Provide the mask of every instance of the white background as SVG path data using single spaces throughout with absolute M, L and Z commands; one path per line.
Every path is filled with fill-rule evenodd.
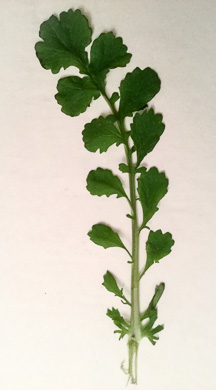
M 142 343 L 139 356 L 139 389 L 152 390 L 213 390 L 215 386 L 215 274 L 216 268 L 215 241 L 215 140 L 215 18 L 216 4 L 214 0 L 163 0 L 59 1 L 1 0 L 1 66 L 0 200 L 0 390 L 120 390 L 125 388 L 126 378 L 119 368 L 122 360 L 127 359 L 126 340 L 119 342 L 111 321 L 105 314 L 108 307 L 118 307 L 118 299 L 107 292 L 101 284 L 107 268 L 115 274 L 127 293 L 130 285 L 130 267 L 127 263 L 127 255 L 117 248 L 105 250 L 91 242 L 86 234 L 94 223 L 101 222 L 108 223 L 120 232 L 125 243 L 130 247 L 130 222 L 124 215 L 129 211 L 125 200 L 91 196 L 85 189 L 87 173 L 98 166 L 111 169 L 117 174 L 117 164 L 123 160 L 123 148 L 112 147 L 106 154 L 92 154 L 84 150 L 81 133 L 85 123 L 98 116 L 109 112 L 103 99 L 96 100 L 85 114 L 73 119 L 62 114 L 54 98 L 57 81 L 61 75 L 78 74 L 72 68 L 55 76 L 41 67 L 34 53 L 34 45 L 38 40 L 39 25 L 52 14 L 73 8 L 81 8 L 89 18 L 94 30 L 94 38 L 103 31 L 115 30 L 124 40 L 133 56 L 130 64 L 125 68 L 111 71 L 108 78 L 108 93 L 118 89 L 120 80 L 137 66 L 143 69 L 148 65 L 157 71 L 162 81 L 162 89 L 152 102 L 156 110 L 163 113 L 166 130 L 155 150 L 146 159 L 147 164 L 165 171 L 170 180 L 169 194 L 161 202 L 160 209 L 151 222 L 151 228 L 171 232 L 176 242 L 172 254 L 150 269 L 143 281 L 141 294 L 142 310 L 148 305 L 156 284 L 162 281 L 166 282 L 166 290 L 159 304 L 159 323 L 164 323 L 165 327 L 155 348 L 146 339 Z M 122 179 L 127 183 L 126 174 Z

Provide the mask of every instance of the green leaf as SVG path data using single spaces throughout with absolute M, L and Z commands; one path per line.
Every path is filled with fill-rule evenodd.
M 142 337 L 147 337 L 152 344 L 155 345 L 157 340 L 159 339 L 159 337 L 155 335 L 164 329 L 164 326 L 162 325 L 158 325 L 158 326 L 154 328 L 150 328 L 150 326 L 147 326 L 142 329 L 141 334 L 142 332 Z
M 135 68 L 133 72 L 127 74 L 124 80 L 121 81 L 120 88 L 120 102 L 119 111 L 121 118 L 128 116 L 132 116 L 133 112 L 138 111 L 147 103 L 159 92 L 161 83 L 156 72 L 150 68 L 145 68 L 143 71 L 139 68 Z
M 158 336 L 155 336 L 157 333 L 164 329 L 164 325 L 158 325 L 157 327 L 153 328 L 154 324 L 156 321 L 158 317 L 157 312 L 157 308 L 156 306 L 163 293 L 165 288 L 165 284 L 161 283 L 160 285 L 156 286 L 155 291 L 155 293 L 146 311 L 141 315 L 140 320 L 143 321 L 144 319 L 148 319 L 147 323 L 141 327 L 141 331 L 142 337 L 147 337 L 152 344 L 155 345 L 157 339 L 158 341 Z
M 174 245 L 174 241 L 171 234 L 167 232 L 168 233 L 162 233 L 161 229 L 156 231 L 150 231 L 147 242 L 146 241 L 147 262 L 146 260 L 145 272 L 154 262 L 158 263 L 160 259 L 168 255 L 171 251 L 172 246 Z
M 96 170 L 92 170 L 88 175 L 87 180 L 87 188 L 89 192 L 93 195 L 95 195 L 100 196 L 105 195 L 108 197 L 113 194 L 117 194 L 117 198 L 124 197 L 128 198 L 127 197 L 120 180 L 117 176 L 113 175 L 112 171 L 107 169 L 97 168 Z
M 150 306 L 153 308 L 155 308 L 159 301 L 165 289 L 165 282 L 164 284 L 163 282 L 158 285 L 157 285 L 155 289 L 155 293 L 150 303 Z
M 130 172 L 129 169 L 128 165 L 127 165 L 124 163 L 120 163 L 119 166 L 119 170 L 123 173 L 129 173 Z
M 130 331 L 130 327 L 129 325 L 126 321 L 121 315 L 118 309 L 112 308 L 112 310 L 108 309 L 107 313 L 106 313 L 108 317 L 112 319 L 114 323 L 120 330 L 117 330 L 113 332 L 116 333 L 120 333 L 120 337 L 119 339 L 123 338 L 127 333 L 128 335 Z
M 119 67 L 123 67 L 127 65 L 131 58 L 131 54 L 127 53 L 127 47 L 123 43 L 121 38 L 115 36 L 113 32 L 109 32 L 107 33 L 102 33 L 99 37 L 95 39 L 91 46 L 90 61 L 90 67 L 91 73 L 93 73 L 99 81 L 101 86 L 104 87 L 104 82 L 106 75 L 110 69 L 113 69 Z
M 127 299 L 124 295 L 123 293 L 123 289 L 121 289 L 119 288 L 115 279 L 113 275 L 108 271 L 107 272 L 104 276 L 104 282 L 101 284 L 110 292 L 111 292 L 115 294 L 115 296 L 119 297 L 124 301 L 122 302 L 130 305 L 130 304 Z
M 101 94 L 92 82 L 89 77 L 85 77 L 81 78 L 76 76 L 70 76 L 60 79 L 57 85 L 58 92 L 55 96 L 56 100 L 62 107 L 61 111 L 70 116 L 77 116 L 85 111 L 92 101 L 93 99 L 97 99 Z
M 164 197 L 168 190 L 168 180 L 163 172 L 160 173 L 157 168 L 153 167 L 147 171 L 143 171 L 138 179 L 138 191 L 139 197 L 143 211 L 143 227 L 149 221 L 158 209 L 157 205 L 158 205 L 159 201 Z
M 54 73 L 58 73 L 62 66 L 65 69 L 72 65 L 78 67 L 81 72 L 85 74 L 85 69 L 88 62 L 87 54 L 85 48 L 90 44 L 91 40 L 92 31 L 85 16 L 84 16 L 79 9 L 74 11 L 70 9 L 68 12 L 62 12 L 59 17 L 59 20 L 56 16 L 52 15 L 48 20 L 41 24 L 39 35 L 43 41 L 38 42 L 35 46 L 37 56 L 42 66 L 46 69 L 50 69 Z
M 150 110 L 146 110 L 141 114 L 137 113 L 135 116 L 131 125 L 131 135 L 133 140 L 136 147 L 137 155 L 137 167 L 146 155 L 153 150 L 164 130 L 165 126 L 162 122 L 162 114 L 155 114 L 152 108 Z
M 120 96 L 118 92 L 114 92 L 110 98 L 110 101 L 113 105 L 120 97 Z
M 108 226 L 103 224 L 97 224 L 92 226 L 92 230 L 88 233 L 89 238 L 90 236 L 91 241 L 100 246 L 104 247 L 105 249 L 111 247 L 119 247 L 125 249 L 126 249 L 120 238 L 118 234 L 112 230 L 113 229 Z
M 153 311 L 155 310 L 158 303 L 165 289 L 165 282 L 164 284 L 163 282 L 156 286 L 154 295 L 152 299 L 149 304 L 148 308 L 147 309 L 141 316 L 141 321 L 147 318 L 153 317 Z
M 114 116 L 110 115 L 111 116 L 105 117 L 105 118 L 101 116 L 97 119 L 93 119 L 91 122 L 86 124 L 84 129 L 82 133 L 83 135 L 83 140 L 85 144 L 86 149 L 92 152 L 96 152 L 99 148 L 100 153 L 106 152 L 109 147 L 114 144 L 118 145 L 124 142 L 122 137 L 120 133 L 114 124 L 115 120 Z

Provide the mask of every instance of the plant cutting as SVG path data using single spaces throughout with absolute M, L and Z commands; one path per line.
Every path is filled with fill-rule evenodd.
M 122 304 L 127 305 L 130 314 L 125 318 L 117 308 L 108 309 L 107 315 L 114 323 L 120 340 L 127 336 L 128 348 L 128 367 L 123 369 L 128 375 L 129 383 L 137 384 L 137 359 L 139 345 L 142 339 L 146 338 L 154 345 L 158 339 L 158 333 L 163 330 L 163 325 L 155 325 L 158 317 L 157 306 L 166 286 L 163 282 L 157 285 L 152 299 L 143 312 L 140 309 L 140 284 L 149 269 L 170 253 L 174 243 L 171 233 L 151 230 L 150 221 L 158 210 L 158 204 L 166 194 L 168 190 L 168 180 L 164 173 L 159 171 L 156 167 L 147 168 L 144 161 L 145 157 L 153 150 L 163 133 L 165 128 L 161 114 L 148 105 L 160 89 L 161 82 L 156 72 L 149 67 L 142 69 L 137 67 L 131 72 L 126 74 L 119 87 L 119 91 L 114 91 L 109 97 L 106 86 L 106 77 L 109 71 L 118 67 L 124 67 L 130 62 L 131 56 L 121 38 L 116 36 L 112 31 L 100 34 L 92 43 L 92 30 L 85 15 L 79 10 L 71 10 L 63 12 L 57 17 L 53 15 L 40 26 L 40 40 L 35 47 L 37 56 L 42 66 L 55 74 L 59 72 L 61 68 L 66 69 L 71 66 L 77 67 L 80 73 L 79 77 L 74 75 L 63 77 L 58 81 L 56 99 L 60 106 L 63 113 L 72 117 L 77 116 L 86 111 L 92 101 L 102 97 L 109 106 L 110 114 L 106 116 L 100 116 L 85 125 L 82 132 L 85 148 L 92 153 L 96 152 L 105 153 L 112 145 L 123 146 L 126 162 L 120 162 L 118 168 L 121 173 L 128 175 L 129 185 L 129 192 L 125 189 L 121 179 L 109 169 L 103 169 L 99 167 L 88 174 L 87 181 L 87 189 L 92 195 L 109 197 L 114 194 L 118 198 L 125 198 L 128 204 L 129 211 L 126 216 L 131 224 L 132 248 L 127 248 L 116 230 L 106 224 L 98 223 L 92 226 L 88 234 L 92 242 L 105 248 L 118 247 L 127 253 L 131 276 L 130 297 L 126 296 L 122 288 L 118 284 L 115 277 L 111 271 L 107 271 L 104 277 L 103 286 L 121 300 Z M 140 256 L 139 252 L 140 234 L 146 228 L 148 232 L 148 237 L 146 243 L 146 257 L 145 266 L 141 269 L 139 260 Z M 142 214 L 140 223 L 138 219 L 138 202 L 141 206 Z M 128 116 L 131 120 L 130 127 L 125 126 Z M 85 49 L 91 44 L 89 56 Z

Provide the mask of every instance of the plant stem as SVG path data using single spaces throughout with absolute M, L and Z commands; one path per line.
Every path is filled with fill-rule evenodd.
M 127 163 L 129 170 L 129 179 L 130 197 L 129 199 L 133 218 L 132 221 L 132 253 L 131 286 L 131 316 L 130 320 L 131 332 L 128 343 L 128 355 L 129 365 L 128 369 L 129 379 L 132 384 L 137 384 L 137 371 L 138 351 L 139 343 L 141 339 L 140 314 L 139 289 L 139 235 L 140 231 L 137 219 L 137 209 L 136 200 L 137 202 L 136 189 L 135 166 L 132 159 L 132 153 L 130 148 L 126 131 L 124 121 L 119 118 L 119 115 L 114 105 L 110 100 L 105 91 L 100 89 L 102 95 L 109 106 L 118 123 L 119 130 L 123 136 L 125 147 L 125 152 Z M 88 75 L 92 78 L 90 74 Z
M 128 344 L 129 352 L 129 375 L 132 383 L 137 384 L 137 360 L 138 348 L 141 337 L 140 330 L 140 316 L 139 293 L 139 230 L 137 220 L 136 196 L 135 177 L 135 171 L 134 166 L 131 166 L 129 176 L 130 191 L 131 205 L 133 213 L 132 228 L 132 258 L 133 260 L 131 274 L 131 334 L 130 339 Z M 132 164 L 132 157 L 128 161 L 128 165 Z
M 128 372 L 131 383 L 137 384 L 137 371 L 138 351 L 139 343 L 141 339 L 140 318 L 139 288 L 139 236 L 140 230 L 138 226 L 137 215 L 137 207 L 136 202 L 137 198 L 136 193 L 136 188 L 135 167 L 133 164 L 131 151 L 129 147 L 128 140 L 126 136 L 126 132 L 124 122 L 118 119 L 118 114 L 106 94 L 102 94 L 109 105 L 118 122 L 119 128 L 124 138 L 125 142 L 125 150 L 126 158 L 129 170 L 129 176 L 130 198 L 131 209 L 133 217 L 132 222 L 132 258 L 131 281 L 131 317 L 130 321 L 131 329 L 131 334 L 129 338 L 128 346 L 129 360 L 129 368 Z
M 137 369 L 138 351 L 139 343 L 141 339 L 140 318 L 139 286 L 139 235 L 140 231 L 139 230 L 137 218 L 136 193 L 136 187 L 135 166 L 133 165 L 132 156 L 131 150 L 129 148 L 128 139 L 125 137 L 126 133 L 124 122 L 120 120 L 118 120 L 120 130 L 125 140 L 125 151 L 129 172 L 130 199 L 132 215 L 133 215 L 132 224 L 132 258 L 131 281 L 131 317 L 130 321 L 131 329 L 131 334 L 129 338 L 128 347 L 128 355 L 129 365 L 128 372 L 131 383 L 137 384 Z M 115 109 L 112 105 L 107 96 L 105 98 L 111 108 L 113 113 L 117 119 L 119 118 Z

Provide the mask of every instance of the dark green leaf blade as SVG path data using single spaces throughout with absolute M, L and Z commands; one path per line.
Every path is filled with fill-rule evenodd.
M 102 284 L 108 291 L 114 293 L 116 297 L 117 296 L 121 298 L 123 298 L 123 290 L 119 288 L 115 279 L 113 275 L 108 271 L 107 272 L 104 276 L 104 282 Z
M 158 263 L 160 259 L 161 259 L 166 256 L 171 252 L 171 249 L 174 244 L 174 239 L 173 241 L 172 236 L 169 232 L 165 233 L 162 233 L 161 229 L 156 231 L 150 231 L 146 245 L 147 259 L 145 268 L 145 272 L 154 262 Z
M 130 305 L 130 304 L 126 297 L 125 297 L 123 293 L 123 289 L 120 289 L 116 281 L 116 280 L 112 274 L 108 271 L 107 272 L 104 276 L 104 281 L 102 284 L 108 291 L 114 293 L 115 295 L 115 296 L 119 297 L 124 301 L 122 302 Z
M 118 100 L 120 97 L 120 96 L 118 92 L 113 92 L 113 93 L 110 98 L 110 100 L 111 104 L 115 104 L 116 100 L 117 102 Z
M 99 148 L 100 153 L 106 152 L 109 147 L 114 144 L 118 145 L 124 142 L 122 137 L 120 133 L 114 124 L 115 118 L 111 115 L 107 117 L 100 117 L 96 119 L 93 119 L 91 122 L 86 124 L 84 129 L 82 133 L 83 135 L 83 139 L 86 149 L 92 152 L 96 152 Z
M 88 175 L 87 180 L 87 188 L 89 192 L 93 195 L 95 195 L 100 196 L 105 195 L 108 197 L 113 194 L 117 195 L 117 198 L 124 197 L 128 198 L 127 197 L 120 180 L 117 176 L 113 175 L 112 171 L 107 169 L 97 168 L 96 170 L 92 170 Z
M 115 36 L 113 32 L 104 33 L 100 34 L 98 38 L 96 38 L 92 44 L 91 48 L 90 63 L 90 69 L 92 73 L 96 76 L 97 80 L 99 80 L 102 87 L 104 86 L 104 80 L 108 71 L 117 67 L 123 67 L 127 65 L 131 58 L 131 54 L 127 53 L 127 47 L 123 43 L 121 38 Z
M 131 135 L 133 140 L 136 147 L 137 155 L 137 166 L 139 166 L 144 157 L 153 150 L 158 141 L 159 141 L 160 137 L 163 133 L 165 126 L 162 122 L 162 114 L 155 114 L 152 108 L 144 111 L 142 114 L 137 113 L 134 117 L 133 122 L 131 125 Z
M 121 81 L 120 88 L 120 103 L 119 110 L 121 118 L 132 115 L 134 111 L 139 111 L 147 103 L 159 92 L 161 83 L 159 78 L 156 72 L 150 68 L 145 68 L 143 71 L 139 68 L 135 68 L 133 72 L 127 74 L 124 80 Z
M 113 333 L 120 333 L 120 337 L 119 339 L 123 338 L 124 336 L 130 332 L 130 327 L 128 323 L 126 321 L 121 315 L 118 309 L 112 308 L 112 310 L 108 309 L 106 315 L 113 320 L 114 324 L 121 330 L 117 330 Z
M 92 82 L 89 77 L 85 77 L 81 78 L 76 76 L 70 76 L 60 79 L 57 85 L 58 92 L 55 96 L 56 100 L 62 107 L 61 111 L 70 116 L 77 116 L 85 111 L 92 101 L 93 99 L 97 99 L 101 94 Z
M 140 176 L 138 180 L 138 191 L 139 197 L 143 211 L 143 227 L 149 221 L 158 209 L 158 204 L 160 200 L 164 197 L 168 190 L 168 180 L 163 172 L 160 172 L 154 167 L 147 171 L 143 171 Z
M 100 246 L 104 247 L 105 249 L 111 247 L 119 247 L 125 249 L 126 249 L 119 236 L 119 235 L 108 226 L 103 224 L 97 224 L 92 226 L 92 230 L 88 233 L 89 238 L 90 236 L 91 241 Z
M 91 41 L 92 30 L 89 26 L 87 18 L 82 14 L 80 10 L 74 10 L 71 9 L 67 12 L 62 12 L 59 17 L 59 20 L 56 16 L 52 15 L 48 20 L 41 24 L 39 35 L 43 40 L 35 44 L 36 54 L 42 66 L 46 69 L 50 69 L 54 73 L 58 73 L 62 66 L 65 69 L 72 65 L 78 67 L 82 73 L 85 73 L 85 68 L 88 62 L 87 55 L 85 47 L 89 45 Z

